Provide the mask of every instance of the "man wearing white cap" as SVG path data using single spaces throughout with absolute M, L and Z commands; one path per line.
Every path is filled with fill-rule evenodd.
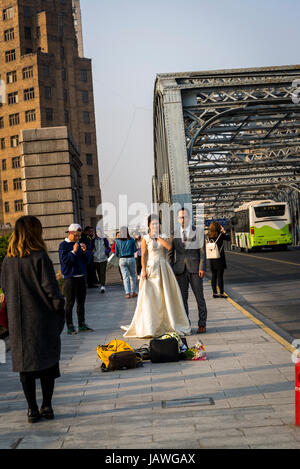
M 61 267 L 61 271 L 64 276 L 64 294 L 66 298 L 65 313 L 66 311 L 66 321 L 68 330 L 68 334 L 75 334 L 77 333 L 74 327 L 72 313 L 75 300 L 77 304 L 78 328 L 79 332 L 85 332 L 92 331 L 85 322 L 85 313 L 86 285 L 86 267 L 89 261 L 89 254 L 86 245 L 82 243 L 78 243 L 82 233 L 81 225 L 73 223 L 69 227 L 67 232 L 69 236 L 59 245 L 59 255 Z

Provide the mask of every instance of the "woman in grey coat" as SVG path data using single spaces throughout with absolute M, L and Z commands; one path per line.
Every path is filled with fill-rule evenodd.
M 38 421 L 42 416 L 48 419 L 54 418 L 53 410 L 51 404 L 55 378 L 60 376 L 59 368 L 60 350 L 60 337 L 64 324 L 64 298 L 60 291 L 52 263 L 47 254 L 47 249 L 42 237 L 42 227 L 40 221 L 32 216 L 24 216 L 17 220 L 9 245 L 7 255 L 3 262 L 1 272 L 1 286 L 6 296 L 9 332 L 13 366 L 13 371 L 20 373 L 20 379 L 28 405 L 28 421 L 32 423 Z M 43 396 L 43 402 L 39 412 L 36 397 L 36 379 L 40 379 Z

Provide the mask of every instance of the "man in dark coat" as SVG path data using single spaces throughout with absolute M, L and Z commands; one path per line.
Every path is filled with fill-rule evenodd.
M 201 237 L 199 231 L 196 227 L 191 225 L 191 219 L 188 209 L 183 209 L 178 212 L 178 220 L 180 227 L 176 230 L 175 235 L 172 241 L 172 248 L 169 252 L 169 260 L 177 279 L 181 292 L 187 316 L 189 316 L 188 303 L 188 290 L 190 284 L 196 298 L 198 309 L 198 328 L 197 333 L 206 333 L 207 310 L 203 290 L 203 279 L 205 275 L 206 265 L 206 256 L 203 237 Z M 203 242 L 200 244 L 202 238 Z

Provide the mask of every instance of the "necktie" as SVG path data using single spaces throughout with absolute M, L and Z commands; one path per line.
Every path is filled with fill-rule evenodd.
M 183 242 L 186 243 L 187 239 L 186 230 L 183 230 Z

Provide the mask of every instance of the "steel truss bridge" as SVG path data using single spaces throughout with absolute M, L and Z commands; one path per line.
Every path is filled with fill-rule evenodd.
M 295 224 L 299 226 L 300 164 L 300 66 L 293 66 L 223 70 L 187 73 L 159 74 L 156 78 L 154 94 L 154 143 L 155 175 L 153 179 L 153 201 L 159 203 L 193 203 L 194 208 L 197 203 L 204 203 L 206 217 L 227 217 L 232 215 L 234 208 L 246 201 L 269 198 L 289 201 Z

